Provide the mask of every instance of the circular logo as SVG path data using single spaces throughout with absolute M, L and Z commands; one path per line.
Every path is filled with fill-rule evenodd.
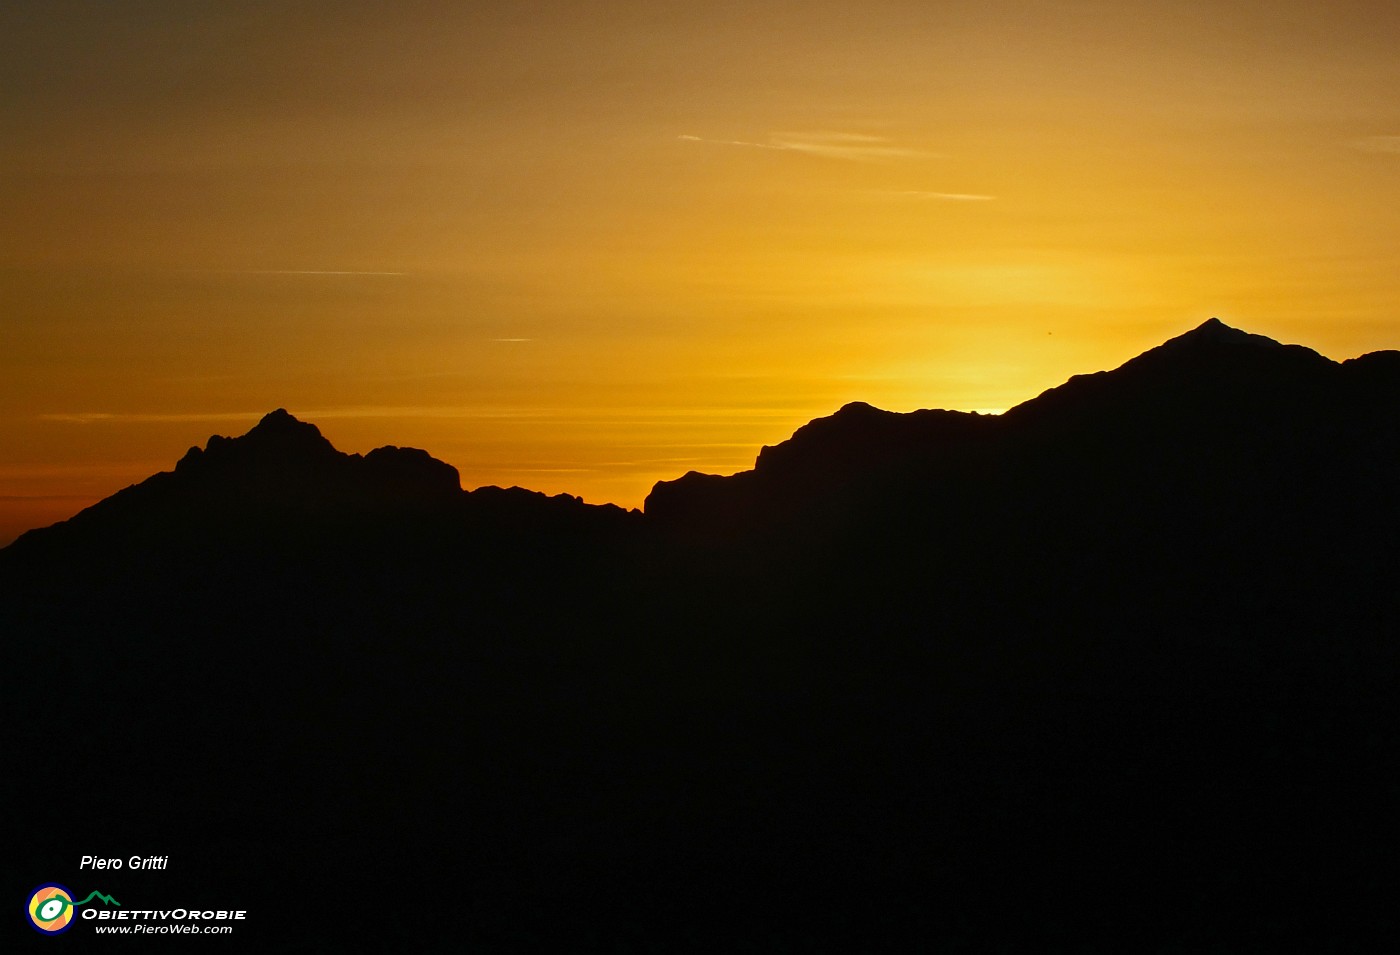
M 73 900 L 71 891 L 65 887 L 57 884 L 47 884 L 37 888 L 30 896 L 27 907 L 29 920 L 36 930 L 46 934 L 58 934 L 70 928 L 74 918 Z

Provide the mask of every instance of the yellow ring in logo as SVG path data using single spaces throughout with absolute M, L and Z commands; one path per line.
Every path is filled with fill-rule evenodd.
M 38 930 L 47 934 L 57 934 L 69 928 L 74 918 L 73 898 L 70 891 L 62 886 L 49 884 L 38 888 L 30 897 L 27 909 L 31 924 Z

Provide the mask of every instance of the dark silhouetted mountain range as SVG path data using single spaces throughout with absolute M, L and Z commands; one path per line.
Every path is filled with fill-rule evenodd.
M 0 552 L 5 648 L 8 805 L 66 820 L 63 839 L 31 826 L 14 836 L 17 899 L 81 844 L 188 859 L 182 891 L 246 903 L 257 950 L 714 951 L 1387 951 L 1400 947 L 1396 727 L 1400 725 L 1400 352 L 1381 352 L 1340 363 L 1211 321 L 1111 371 L 1077 377 L 999 416 L 848 405 L 759 453 L 754 469 L 726 477 L 693 473 L 655 486 L 642 514 L 514 489 L 462 490 L 455 469 L 413 448 L 342 455 L 313 426 L 277 410 L 240 438 L 212 438 L 175 467 Z M 352 881 L 364 907 L 328 904 L 309 921 L 276 899 Z M 127 872 L 99 886 L 114 895 L 169 890 Z M 404 894 L 432 897 L 425 917 L 403 918 Z

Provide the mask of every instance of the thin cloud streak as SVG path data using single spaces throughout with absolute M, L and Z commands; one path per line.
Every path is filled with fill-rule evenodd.
M 38 420 L 85 425 L 100 423 L 150 423 L 216 421 L 235 421 L 261 418 L 262 413 L 132 413 L 79 412 L 75 413 L 46 413 L 37 415 Z
M 769 144 L 745 141 L 709 139 L 688 134 L 682 134 L 677 137 L 679 140 L 693 142 L 721 145 L 737 146 L 773 150 L 779 150 L 786 147 Z
M 238 274 L 281 275 L 326 276 L 403 276 L 408 273 L 395 271 L 325 270 L 254 270 L 241 272 Z
M 558 422 L 575 422 L 605 420 L 640 422 L 696 418 L 734 417 L 783 419 L 791 416 L 791 409 L 711 407 L 667 409 L 592 408 L 576 409 L 546 408 L 478 408 L 472 407 L 357 406 L 319 409 L 294 409 L 293 413 L 302 420 L 361 419 L 426 418 L 435 419 L 528 419 Z M 96 424 L 138 424 L 239 421 L 253 425 L 265 415 L 265 411 L 249 412 L 167 413 L 128 413 L 94 412 L 45 413 L 35 416 L 40 421 L 88 426 Z
M 399 271 L 355 270 L 321 270 L 299 269 L 267 270 L 232 269 L 189 269 L 176 271 L 203 274 L 284 276 L 394 276 L 399 277 L 409 275 L 410 273 Z
M 892 145 L 888 139 L 872 135 L 841 133 L 777 133 L 769 136 L 775 147 L 830 158 L 854 161 L 910 160 L 914 159 L 935 158 L 934 154 L 914 149 Z
M 896 197 L 916 200 L 954 202 L 984 202 L 996 200 L 995 196 L 983 194 L 953 193 L 930 191 L 915 191 L 911 190 L 892 193 Z
M 682 141 L 780 151 L 787 151 L 847 161 L 870 162 L 939 158 L 936 154 L 891 144 L 890 140 L 883 137 L 863 134 L 824 132 L 809 133 L 771 133 L 767 143 L 749 141 L 713 139 L 687 134 L 677 136 Z

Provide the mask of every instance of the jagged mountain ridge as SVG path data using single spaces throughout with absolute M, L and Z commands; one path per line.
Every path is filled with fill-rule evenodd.
M 917 497 L 941 492 L 976 495 L 975 486 L 995 486 L 997 497 L 1041 495 L 1045 484 L 1079 479 L 1091 484 L 1113 474 L 1141 480 L 1158 467 L 1184 481 L 1193 467 L 1197 483 L 1227 470 L 1234 480 L 1271 465 L 1323 467 L 1341 475 L 1358 466 L 1363 474 L 1396 464 L 1395 414 L 1400 405 L 1400 351 L 1379 352 L 1337 364 L 1311 350 L 1240 331 L 1214 319 L 1109 371 L 1078 376 L 995 417 L 948 411 L 886 412 L 858 402 L 800 428 L 790 439 L 760 452 L 754 469 L 725 478 L 693 472 L 656 486 L 645 505 L 649 518 L 698 530 L 747 527 L 786 515 L 796 522 L 840 516 L 878 496 Z
M 1382 463 L 1395 455 L 1395 439 L 1384 426 L 1400 401 L 1400 352 L 1379 352 L 1337 364 L 1309 349 L 1234 329 L 1214 318 L 1110 371 L 1078 376 L 997 416 L 939 410 L 894 413 L 857 401 L 799 428 L 788 440 L 760 450 L 754 469 L 725 477 L 694 472 L 656 484 L 643 509 L 653 524 L 687 526 L 707 535 L 739 533 L 774 520 L 801 520 L 806 510 L 832 511 L 865 495 L 906 494 L 1004 478 L 1010 469 L 1033 475 L 1050 466 L 1050 458 L 1069 468 L 1102 467 L 1106 456 L 1138 454 L 1140 470 L 1165 456 L 1238 456 L 1242 448 L 1291 448 L 1295 457 L 1312 458 L 1369 443 Z M 617 521 L 622 511 L 608 504 L 596 509 L 564 494 L 551 499 L 522 489 L 462 491 L 456 469 L 421 450 L 388 446 L 361 455 L 340 453 L 311 425 L 278 408 L 241 438 L 211 437 L 205 448 L 192 447 L 173 469 L 126 489 L 52 528 L 32 531 L 15 543 L 22 551 L 36 540 L 120 532 L 147 535 L 163 524 L 186 530 L 219 522 L 274 531 L 284 521 L 395 520 L 506 509 L 578 516 L 591 511 Z
M 339 452 L 314 424 L 298 420 L 284 409 L 276 409 L 241 437 L 212 436 L 203 448 L 191 447 L 170 472 L 162 472 L 119 492 L 61 523 L 25 534 L 11 546 L 21 553 L 38 546 L 63 546 L 60 542 L 159 543 L 162 535 L 187 541 L 215 533 L 214 545 L 230 534 L 274 537 L 310 525 L 353 528 L 357 523 L 378 526 L 400 523 L 455 522 L 467 527 L 517 521 L 523 531 L 556 519 L 563 528 L 579 523 L 621 521 L 625 512 L 613 505 L 592 506 L 571 495 L 546 495 L 516 487 L 463 490 L 457 469 L 420 449 L 384 446 L 362 455 Z

